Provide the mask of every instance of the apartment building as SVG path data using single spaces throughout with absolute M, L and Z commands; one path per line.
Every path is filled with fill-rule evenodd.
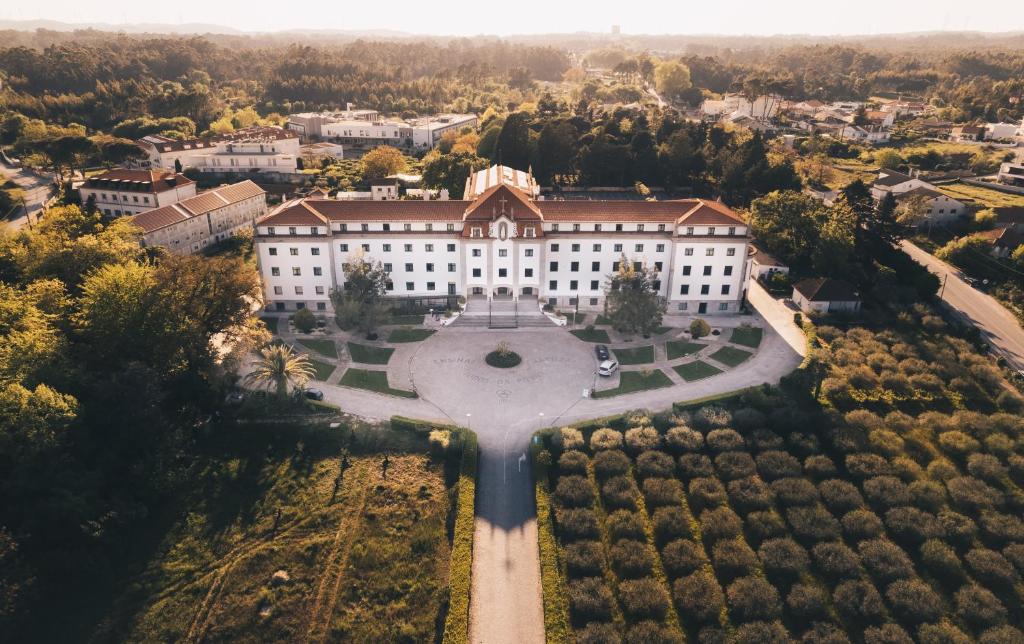
M 196 195 L 196 187 L 195 182 L 180 174 L 164 170 L 143 170 L 116 168 L 88 178 L 79 187 L 80 200 L 85 203 L 92 199 L 97 209 L 106 215 L 115 217 L 136 214 L 172 204 Z
M 253 126 L 213 137 L 179 140 L 157 135 L 151 135 L 138 140 L 136 144 L 147 154 L 149 168 L 175 168 L 177 163 L 183 168 L 196 168 L 204 172 L 236 173 L 257 172 L 273 172 L 291 174 L 297 173 L 297 160 L 300 155 L 299 135 L 287 129 L 273 126 Z

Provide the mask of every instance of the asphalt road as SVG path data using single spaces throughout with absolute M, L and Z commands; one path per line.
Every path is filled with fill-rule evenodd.
M 0 174 L 16 183 L 24 192 L 25 208 L 18 208 L 5 219 L 6 213 L 0 213 L 0 226 L 11 227 L 18 229 L 26 225 L 28 216 L 35 223 L 42 209 L 43 205 L 50 195 L 52 181 L 50 177 L 36 174 L 22 168 L 13 167 L 0 163 Z
M 936 258 L 908 241 L 902 241 L 902 248 L 916 261 L 926 267 L 945 281 L 945 286 L 941 293 L 945 302 L 978 328 L 997 353 L 1003 356 L 1016 370 L 1024 369 L 1024 330 L 1014 315 L 995 299 L 971 286 L 961 278 L 962 273 L 954 267 Z

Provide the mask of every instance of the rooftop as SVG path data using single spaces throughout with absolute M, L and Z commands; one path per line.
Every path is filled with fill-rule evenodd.
M 840 302 L 859 301 L 860 297 L 852 285 L 844 281 L 828 278 L 808 278 L 795 283 L 793 288 L 809 301 L 814 302 L 836 301 Z
M 220 208 L 264 194 L 264 190 L 249 179 L 241 182 L 213 189 L 176 203 L 151 210 L 134 216 L 131 221 L 147 233 L 214 211 Z
M 191 179 L 168 170 L 142 170 L 115 168 L 98 175 L 90 177 L 83 182 L 82 187 L 96 189 L 106 189 L 122 191 L 156 193 L 163 192 L 194 183 Z

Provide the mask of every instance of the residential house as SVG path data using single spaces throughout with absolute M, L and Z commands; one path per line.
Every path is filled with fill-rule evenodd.
M 878 125 L 856 125 L 850 124 L 844 126 L 839 129 L 837 136 L 842 139 L 857 142 L 868 143 L 874 145 L 888 142 L 890 138 L 889 128 Z
M 921 198 L 924 202 L 924 210 L 920 225 L 933 224 L 944 224 L 952 222 L 969 214 L 966 204 L 932 188 L 923 186 L 920 186 L 894 194 L 899 204 L 913 198 Z
M 991 253 L 994 257 L 1001 258 L 1005 258 L 1010 256 L 1020 247 L 1024 244 L 1024 235 L 1010 227 L 1004 228 L 996 228 L 978 233 L 977 236 L 987 241 L 991 246 Z
M 882 169 L 874 183 L 871 189 L 872 194 L 876 200 L 881 200 L 889 191 L 895 195 L 912 190 L 916 188 L 926 188 L 934 190 L 934 186 L 922 180 L 917 176 L 908 175 L 894 170 Z
M 204 172 L 272 172 L 292 174 L 297 172 L 296 160 L 299 154 L 299 136 L 293 132 L 276 126 L 254 126 L 210 137 L 179 140 L 157 135 L 146 136 L 135 142 L 147 154 L 147 166 L 153 168 L 175 168 L 178 163 L 183 168 L 196 168 Z
M 1000 166 L 997 176 L 997 181 L 1004 184 L 1022 187 L 1024 187 L 1024 163 L 1004 162 Z
M 748 274 L 748 278 L 757 279 L 765 279 L 776 273 L 788 274 L 790 270 L 788 266 L 761 248 L 754 239 L 751 243 L 748 249 Z
M 970 124 L 966 124 L 953 127 L 950 134 L 950 140 L 958 142 L 976 142 L 984 140 L 986 131 L 984 125 Z
M 1020 127 L 1014 123 L 988 123 L 984 125 L 985 131 L 984 139 L 992 141 L 1002 140 L 1013 141 L 1017 135 Z
M 164 170 L 149 170 L 116 168 L 88 178 L 79 187 L 80 200 L 84 203 L 92 199 L 97 209 L 108 216 L 113 217 L 136 214 L 178 202 L 196 195 L 196 183 L 183 175 Z
M 844 281 L 830 278 L 811 278 L 802 280 L 794 284 L 792 297 L 793 301 L 803 313 L 818 314 L 853 313 L 859 311 L 861 306 L 861 298 L 852 285 Z

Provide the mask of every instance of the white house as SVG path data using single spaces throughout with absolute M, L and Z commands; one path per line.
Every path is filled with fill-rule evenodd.
M 997 181 L 1004 184 L 1024 187 L 1024 163 L 1003 162 L 1000 166 L 997 176 Z
M 255 245 L 268 310 L 290 310 L 307 307 L 323 311 L 331 309 L 329 294 L 333 288 L 344 288 L 347 264 L 357 261 L 381 262 L 391 277 L 387 289 L 393 297 L 461 296 L 485 299 L 514 299 L 594 310 L 602 308 L 608 277 L 625 261 L 655 269 L 661 277 L 655 285 L 671 313 L 718 314 L 737 312 L 742 302 L 749 233 L 745 221 L 721 203 L 699 199 L 668 201 L 552 201 L 536 199 L 517 171 L 496 166 L 468 185 L 464 200 L 413 200 L 355 201 L 309 198 L 286 202 L 256 223 Z
M 894 194 L 899 203 L 916 197 L 924 200 L 924 210 L 921 224 L 948 223 L 956 220 L 968 214 L 968 209 L 966 204 L 932 188 L 921 186 Z
M 741 114 L 762 119 L 769 119 L 775 117 L 782 105 L 782 99 L 777 96 L 766 95 L 757 97 L 752 101 L 740 94 L 727 94 L 721 99 L 704 99 L 700 109 L 704 115 L 717 117 L 735 114 Z
M 984 125 L 985 131 L 984 140 L 1013 140 L 1017 135 L 1019 127 L 1016 123 L 988 123 Z
M 816 314 L 841 313 L 852 313 L 859 310 L 861 306 L 861 300 L 859 295 L 849 283 L 839 280 L 828 278 L 812 278 L 802 280 L 794 284 L 792 297 L 793 301 L 803 313 Z
M 881 200 L 889 191 L 895 195 L 912 190 L 916 188 L 927 188 L 932 190 L 936 189 L 933 185 L 922 180 L 916 176 L 912 176 L 893 170 L 885 169 L 881 169 L 878 176 L 871 189 L 872 194 L 876 200 Z
M 246 230 L 252 230 L 255 222 L 267 212 L 265 191 L 249 179 L 241 182 L 207 191 L 185 200 L 135 215 L 131 221 L 143 230 L 143 245 L 149 247 L 160 246 L 175 254 L 191 254 Z
M 776 273 L 789 274 L 790 268 L 779 260 L 758 246 L 756 242 L 752 242 L 748 249 L 749 256 L 748 267 L 748 279 L 764 279 Z
M 890 133 L 887 127 L 876 125 L 856 125 L 850 124 L 841 127 L 836 135 L 841 139 L 872 144 L 887 143 L 890 139 Z
M 195 182 L 180 174 L 164 170 L 145 170 L 116 168 L 86 179 L 79 188 L 80 199 L 84 203 L 92 198 L 97 209 L 109 216 L 120 216 L 136 214 L 171 204 L 196 195 L 196 186 Z
M 250 172 L 269 171 L 288 174 L 297 172 L 296 160 L 300 154 L 299 136 L 293 132 L 276 126 L 255 126 L 208 138 L 179 140 L 157 135 L 144 137 L 136 142 L 147 154 L 149 168 L 174 168 L 177 162 L 184 168 L 197 168 L 204 172 Z

